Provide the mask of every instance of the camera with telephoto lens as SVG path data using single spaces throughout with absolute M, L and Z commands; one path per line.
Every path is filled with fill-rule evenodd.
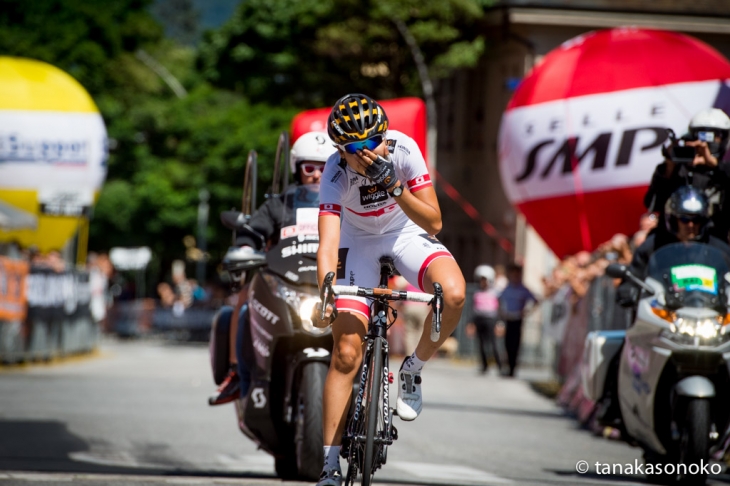
M 691 164 L 694 160 L 696 153 L 695 147 L 685 145 L 686 142 L 695 140 L 695 138 L 689 133 L 677 139 L 675 132 L 671 129 L 667 128 L 668 140 L 662 147 L 662 154 L 667 158 L 671 160 L 675 163 L 687 163 Z

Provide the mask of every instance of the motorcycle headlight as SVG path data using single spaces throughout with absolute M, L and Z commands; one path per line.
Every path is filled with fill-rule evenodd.
M 717 319 L 707 318 L 679 317 L 672 325 L 672 330 L 676 333 L 683 334 L 692 337 L 698 337 L 704 339 L 711 339 L 715 338 L 720 334 L 721 326 Z
M 671 332 L 662 332 L 662 336 L 679 343 L 684 344 L 703 345 L 713 344 L 727 340 L 730 336 L 730 327 L 724 324 L 724 318 L 713 311 L 704 311 L 697 312 L 697 310 L 685 311 L 681 309 L 675 312 L 670 312 L 658 307 L 653 307 L 651 312 L 670 323 L 670 328 Z
M 264 278 L 273 292 L 286 301 L 294 311 L 298 315 L 304 331 L 314 336 L 319 336 L 331 332 L 330 327 L 324 328 L 318 328 L 314 326 L 311 320 L 312 312 L 319 299 L 309 294 L 297 292 L 285 285 L 272 275 L 265 274 Z
M 307 332 L 315 336 L 322 335 L 330 331 L 330 327 L 324 328 L 318 328 L 313 325 L 311 318 L 313 312 L 316 305 L 319 301 L 319 299 L 311 297 L 305 297 L 303 296 L 300 298 L 299 313 L 303 329 Z

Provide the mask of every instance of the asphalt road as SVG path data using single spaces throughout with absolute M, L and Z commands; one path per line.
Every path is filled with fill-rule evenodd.
M 214 389 L 205 346 L 149 341 L 122 342 L 107 340 L 96 355 L 58 364 L 0 369 L 0 485 L 38 486 L 65 483 L 87 485 L 234 484 L 265 486 L 279 484 L 294 486 L 306 483 L 282 482 L 273 475 L 273 460 L 237 431 L 233 406 L 208 407 L 206 398 Z M 627 464 L 641 463 L 641 450 L 595 436 L 579 428 L 553 402 L 533 392 L 526 380 L 542 378 L 539 371 L 523 370 L 517 379 L 478 375 L 471 366 L 440 360 L 429 363 L 424 371 L 424 413 L 413 423 L 396 422 L 400 438 L 389 450 L 388 463 L 376 476 L 377 484 L 424 485 L 484 485 L 645 484 L 644 476 L 596 474 L 594 463 Z M 590 464 L 589 474 L 577 474 L 575 464 L 582 459 Z M 728 484 L 728 476 L 716 476 L 709 483 Z

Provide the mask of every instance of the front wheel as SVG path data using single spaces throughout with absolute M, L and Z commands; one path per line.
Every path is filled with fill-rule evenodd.
M 681 437 L 680 450 L 680 464 L 686 467 L 688 473 L 679 475 L 680 483 L 684 485 L 705 485 L 707 478 L 707 474 L 702 472 L 700 465 L 708 463 L 710 442 L 709 436 L 711 424 L 710 403 L 707 399 L 691 399 L 687 404 L 687 409 Z M 691 474 L 694 470 L 698 474 Z
M 382 390 L 383 366 L 382 339 L 377 337 L 374 342 L 372 353 L 373 358 L 369 372 L 370 376 L 367 392 L 368 397 L 366 435 L 364 457 L 362 475 L 362 486 L 370 486 L 372 482 L 373 477 L 376 466 L 376 457 L 383 444 L 376 444 L 376 438 L 380 438 L 379 429 L 378 425 L 382 416 Z
M 295 431 L 295 439 L 296 461 L 299 478 L 303 480 L 316 481 L 319 477 L 324 460 L 323 453 L 323 431 L 322 427 L 323 407 L 323 389 L 328 370 L 327 364 L 320 362 L 310 362 L 303 367 L 296 408 Z

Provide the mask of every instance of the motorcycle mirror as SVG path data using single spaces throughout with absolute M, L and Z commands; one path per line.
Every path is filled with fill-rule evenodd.
M 641 288 L 650 295 L 654 295 L 656 293 L 654 289 L 629 271 L 626 265 L 617 263 L 610 263 L 605 270 L 605 274 L 613 278 L 625 278 L 631 281 L 635 285 Z
M 605 274 L 613 278 L 623 278 L 626 274 L 628 269 L 627 269 L 626 265 L 618 263 L 610 263 L 605 270 Z

